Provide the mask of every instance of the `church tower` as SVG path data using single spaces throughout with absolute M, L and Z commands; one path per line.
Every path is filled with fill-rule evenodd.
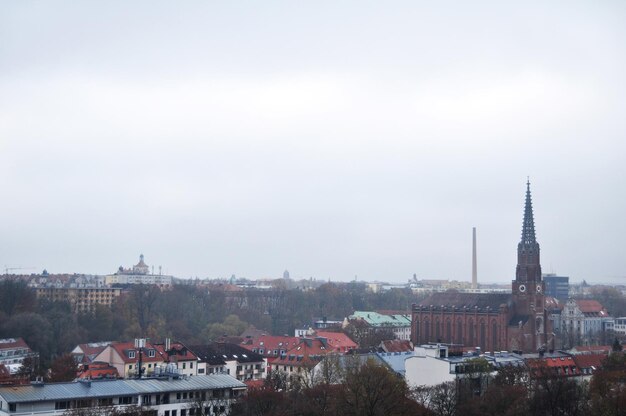
M 517 248 L 517 258 L 516 277 L 512 284 L 512 290 L 515 307 L 516 317 L 524 328 L 520 336 L 520 343 L 527 349 L 535 351 L 540 348 L 545 346 L 547 342 L 547 313 L 545 307 L 544 284 L 542 280 L 540 261 L 540 247 L 536 239 L 530 185 L 528 180 L 527 185 L 521 240 Z

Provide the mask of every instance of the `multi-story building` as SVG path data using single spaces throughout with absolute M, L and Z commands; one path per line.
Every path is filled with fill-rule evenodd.
M 271 371 L 272 363 L 286 353 L 290 349 L 298 345 L 300 337 L 280 336 L 276 336 L 264 334 L 259 335 L 255 334 L 246 337 L 241 344 L 242 347 L 265 358 L 268 366 L 268 371 Z
M 104 350 L 94 357 L 93 362 L 102 362 L 107 363 L 116 368 L 121 378 L 135 378 L 139 376 L 140 369 L 143 369 L 143 375 L 152 375 L 157 367 L 164 367 L 166 360 L 161 353 L 156 347 L 149 343 L 141 345 L 131 342 L 117 342 L 109 344 Z
M 198 374 L 210 374 L 223 373 L 231 375 L 241 381 L 265 379 L 266 375 L 267 361 L 259 354 L 235 344 L 220 342 L 214 342 L 203 345 L 196 345 L 188 347 L 197 355 L 199 360 L 198 367 Z
M 569 276 L 559 276 L 553 273 L 543 274 L 543 280 L 545 284 L 545 295 L 548 296 L 553 297 L 563 302 L 567 301 L 569 297 Z
M 569 333 L 580 337 L 581 338 L 586 338 L 602 332 L 603 328 L 603 321 L 607 318 L 609 318 L 609 314 L 599 302 L 595 300 L 581 299 L 569 299 L 564 306 L 561 315 L 561 329 Z
M 73 311 L 77 313 L 82 312 L 88 312 L 94 310 L 97 305 L 111 306 L 116 299 L 120 296 L 121 289 L 117 288 L 103 287 L 37 287 L 36 291 L 38 299 L 45 299 L 51 301 L 55 301 L 68 302 L 72 307 Z
M 107 408 L 120 411 L 137 406 L 153 416 L 178 416 L 229 415 L 232 405 L 246 390 L 245 384 L 226 374 L 214 374 L 214 375 L 179 378 L 159 378 L 128 380 L 106 380 L 96 381 L 86 380 L 67 383 L 58 383 L 50 384 L 38 383 L 20 386 L 0 386 L 0 416 L 26 415 L 49 416 L 63 415 L 68 409 L 85 408 L 100 408 L 105 415 Z
M 350 321 L 357 320 L 365 324 L 370 331 L 390 330 L 393 332 L 396 339 L 405 340 L 411 340 L 411 314 L 384 314 L 375 312 L 363 311 L 356 311 L 344 321 L 344 326 L 347 326 Z
M 33 352 L 22 338 L 8 338 L 6 339 L 0 339 L 0 365 L 4 365 L 12 374 L 16 373 L 22 365 L 23 360 L 28 357 L 38 357 L 38 354 Z
M 112 341 L 103 341 L 105 342 L 87 343 L 83 344 L 79 344 L 70 352 L 78 364 L 88 364 L 94 361 L 95 357 L 103 351 L 108 345 L 112 344 Z
M 157 285 L 163 287 L 172 285 L 173 277 L 168 275 L 163 275 L 161 272 L 161 267 L 159 267 L 159 273 L 150 272 L 150 267 L 145 263 L 143 254 L 141 253 L 139 263 L 130 268 L 124 268 L 120 266 L 117 272 L 104 278 L 107 285 L 111 285 L 120 284 L 124 285 L 131 284 L 136 284 Z
M 162 344 L 154 344 L 141 339 L 134 342 L 114 342 L 107 345 L 92 358 L 91 362 L 103 362 L 115 367 L 122 378 L 137 378 L 141 367 L 143 376 L 150 376 L 166 368 L 182 376 L 190 376 L 198 374 L 198 357 L 188 348 L 180 342 L 172 342 L 168 339 Z
M 272 363 L 272 371 L 280 371 L 285 373 L 290 378 L 295 377 L 299 377 L 303 380 L 311 381 L 313 376 L 313 370 L 320 361 L 333 350 L 328 348 L 328 344 L 325 338 L 300 338 L 297 345 L 288 350 Z
M 618 317 L 620 318 L 615 318 L 613 327 L 613 331 L 617 334 L 624 335 L 626 335 L 626 317 Z

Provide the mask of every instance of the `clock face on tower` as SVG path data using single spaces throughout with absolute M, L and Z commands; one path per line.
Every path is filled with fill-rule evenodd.
M 519 286 L 519 291 L 523 293 L 524 292 L 526 291 L 526 288 L 524 284 L 523 284 Z

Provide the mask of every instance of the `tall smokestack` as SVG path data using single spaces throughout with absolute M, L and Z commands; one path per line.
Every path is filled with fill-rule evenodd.
M 473 227 L 473 236 L 472 257 L 472 289 L 477 289 L 477 259 L 476 238 L 476 227 Z

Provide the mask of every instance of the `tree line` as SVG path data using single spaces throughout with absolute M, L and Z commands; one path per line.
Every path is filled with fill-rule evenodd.
M 235 414 L 246 416 L 313 416 L 368 415 L 403 416 L 408 415 L 439 416 L 523 416 L 531 414 L 541 416 L 617 416 L 626 414 L 626 356 L 618 351 L 607 358 L 602 369 L 597 370 L 590 380 L 584 381 L 557 375 L 547 367 L 530 370 L 525 366 L 504 366 L 494 375 L 487 362 L 479 358 L 474 372 L 456 380 L 429 387 L 421 386 L 409 387 L 403 379 L 379 363 L 369 360 L 361 365 L 342 369 L 339 382 L 323 377 L 312 377 L 312 384 L 302 383 L 289 384 L 281 380 L 280 371 L 273 372 L 261 388 L 250 390 L 247 396 L 235 406 Z
M 146 285 L 134 285 L 127 287 L 111 307 L 98 305 L 88 313 L 75 313 L 68 302 L 52 302 L 37 298 L 35 291 L 20 279 L 5 279 L 0 282 L 0 338 L 22 337 L 33 350 L 39 353 L 41 369 L 51 368 L 53 360 L 71 351 L 77 344 L 102 341 L 127 340 L 142 337 L 157 342 L 170 338 L 190 344 L 201 344 L 225 335 L 238 335 L 250 325 L 273 334 L 293 334 L 295 329 L 310 324 L 314 318 L 342 319 L 356 310 L 373 310 L 380 309 L 409 311 L 411 304 L 418 299 L 408 290 L 396 289 L 381 293 L 370 293 L 362 283 L 337 284 L 327 283 L 315 289 L 305 291 L 297 289 L 249 290 L 238 292 L 229 292 L 216 285 L 175 285 L 167 289 Z

